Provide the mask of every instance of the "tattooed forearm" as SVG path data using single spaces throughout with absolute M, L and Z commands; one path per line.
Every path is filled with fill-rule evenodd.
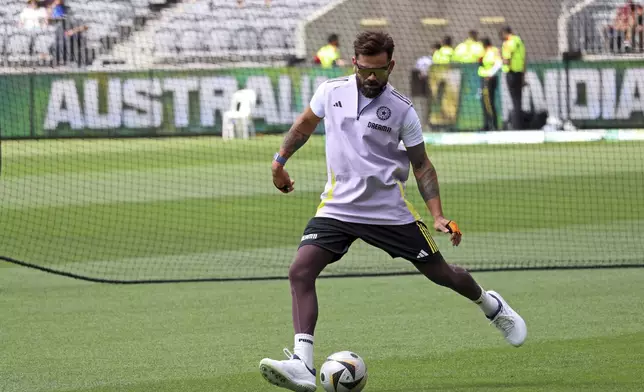
M 306 143 L 310 136 L 311 135 L 298 130 L 296 123 L 289 131 L 286 135 L 281 146 L 282 154 L 285 158 L 289 158 L 299 149 Z
M 307 108 L 300 116 L 299 115 L 284 138 L 279 152 L 281 156 L 288 159 L 306 143 L 310 137 L 310 135 L 314 133 L 317 126 L 320 122 L 321 118 L 317 117 L 311 108 Z
M 439 192 L 439 187 L 437 173 L 435 168 L 426 153 L 424 143 L 407 148 L 407 153 L 417 181 L 420 193 L 433 217 L 436 219 L 443 216 L 443 214 Z
M 418 165 L 418 167 L 414 166 L 414 173 L 418 184 L 419 190 L 425 202 L 439 196 L 439 187 L 437 174 L 434 166 L 429 160 L 425 160 L 423 163 Z

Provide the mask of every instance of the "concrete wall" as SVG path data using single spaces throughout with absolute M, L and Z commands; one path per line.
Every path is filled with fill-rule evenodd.
M 313 56 L 319 47 L 326 43 L 327 36 L 332 32 L 340 35 L 342 53 L 344 58 L 349 60 L 353 54 L 352 49 L 352 41 L 356 34 L 366 28 L 360 27 L 360 20 L 366 18 L 387 18 L 388 26 L 377 29 L 389 32 L 393 36 L 396 46 L 394 57 L 398 65 L 390 81 L 406 95 L 410 92 L 409 74 L 417 58 L 427 54 L 432 44 L 446 34 L 452 35 L 456 44 L 466 38 L 467 31 L 473 28 L 479 30 L 481 37 L 487 35 L 496 43 L 500 45 L 497 32 L 500 25 L 481 24 L 480 17 L 503 16 L 507 22 L 523 39 L 526 44 L 529 60 L 539 60 L 556 58 L 558 52 L 557 41 L 557 19 L 561 9 L 562 0 L 513 0 L 509 1 L 491 0 L 397 0 L 392 1 L 376 0 L 347 0 L 306 27 L 306 47 L 309 56 Z M 443 26 L 423 26 L 420 21 L 424 18 L 445 18 L 449 24 Z

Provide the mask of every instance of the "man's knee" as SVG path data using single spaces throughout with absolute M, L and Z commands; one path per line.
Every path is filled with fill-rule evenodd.
M 303 261 L 296 259 L 291 265 L 289 269 L 288 275 L 289 281 L 293 284 L 309 283 L 315 280 L 315 275 L 312 274 L 311 268 Z M 310 277 L 313 275 L 313 279 Z
M 331 253 L 318 247 L 309 245 L 300 248 L 293 262 L 290 267 L 288 276 L 291 284 L 307 284 L 314 283 L 317 277 L 331 260 Z
M 451 264 L 449 266 L 455 274 L 459 275 L 462 274 L 468 274 L 468 271 L 464 268 L 457 265 Z
M 443 286 L 450 286 L 450 272 L 449 265 L 443 260 L 434 263 L 422 264 L 417 264 L 416 266 L 423 275 L 434 283 Z
M 426 277 L 436 284 L 446 287 L 452 288 L 457 287 L 460 283 L 462 278 L 469 274 L 466 269 L 459 266 L 448 264 L 444 262 L 423 271 Z

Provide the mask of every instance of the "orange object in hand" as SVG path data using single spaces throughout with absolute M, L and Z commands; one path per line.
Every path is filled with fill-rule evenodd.
M 452 233 L 462 234 L 456 222 L 452 221 L 449 221 L 446 226 L 446 227 L 449 231 L 449 233 L 454 234 Z

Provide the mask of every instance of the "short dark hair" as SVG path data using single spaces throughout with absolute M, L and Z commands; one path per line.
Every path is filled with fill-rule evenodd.
M 511 34 L 512 32 L 512 28 L 509 26 L 504 26 L 501 30 L 502 33 L 506 33 Z
M 433 49 L 437 49 L 437 50 L 441 48 L 441 46 L 442 46 L 440 42 L 435 42 L 437 43 L 434 43 L 432 47 Z
M 327 42 L 330 43 L 335 42 L 339 40 L 339 36 L 336 34 L 332 34 L 328 36 L 328 38 Z
M 452 37 L 448 35 L 443 37 L 442 42 L 443 45 L 452 46 Z
M 478 37 L 478 31 L 476 30 L 470 30 L 469 33 L 468 32 L 470 38 L 477 39 Z
M 372 56 L 382 53 L 387 53 L 388 60 L 391 60 L 394 50 L 394 42 L 392 37 L 388 33 L 373 31 L 365 31 L 358 34 L 354 42 L 354 48 L 356 59 L 359 55 Z
M 483 37 L 481 40 L 481 44 L 485 47 L 487 47 L 492 46 L 492 42 L 490 38 L 488 37 Z

